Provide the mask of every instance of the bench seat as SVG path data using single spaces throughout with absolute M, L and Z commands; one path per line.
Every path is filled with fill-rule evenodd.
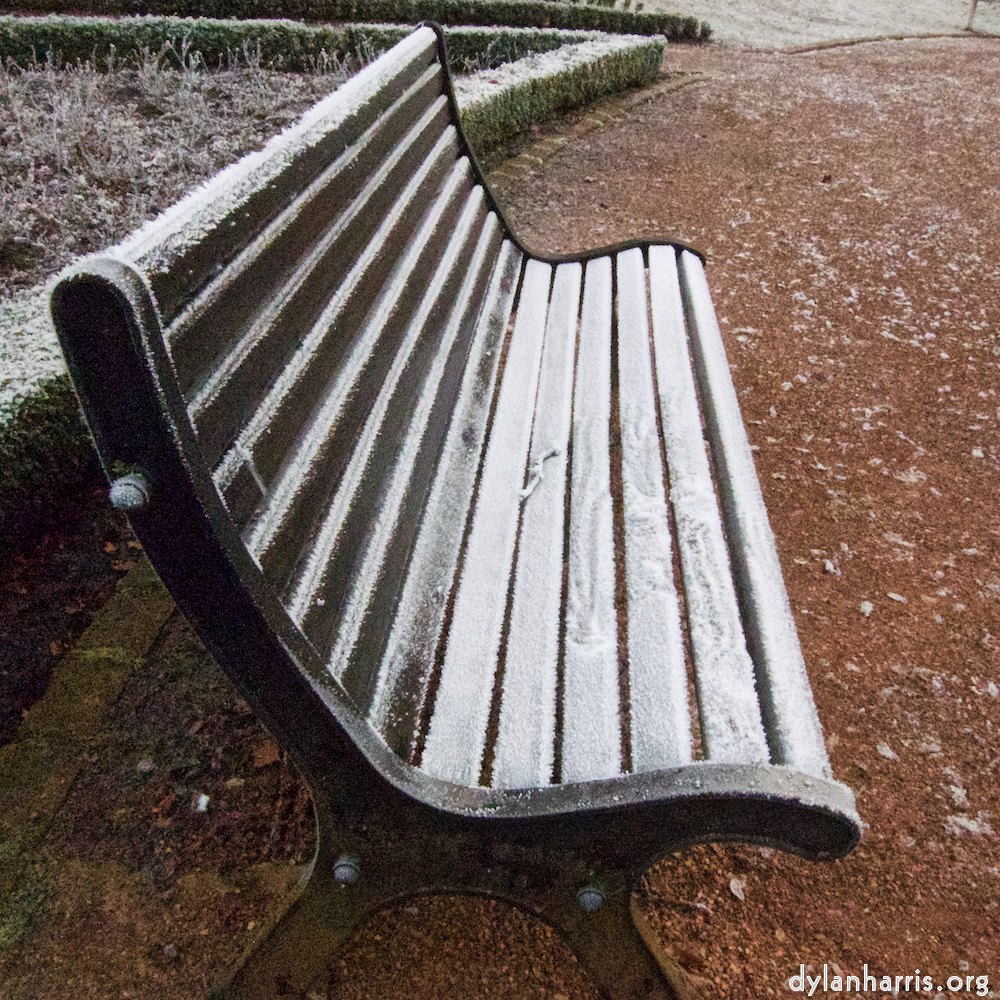
M 817 858 L 844 855 L 861 829 L 850 790 L 834 781 L 700 255 L 682 244 L 636 242 L 570 257 L 532 255 L 513 235 L 461 134 L 439 31 L 425 25 L 320 103 L 292 129 L 222 173 L 116 248 L 73 264 L 53 292 L 53 317 L 104 464 L 154 566 L 217 659 L 308 776 L 336 854 L 375 822 L 447 823 L 493 844 L 556 842 L 600 849 L 636 871 L 684 843 L 741 838 Z

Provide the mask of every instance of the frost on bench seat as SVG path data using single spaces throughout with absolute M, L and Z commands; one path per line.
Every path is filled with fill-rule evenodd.
M 426 659 L 425 689 L 432 694 L 414 718 L 414 761 L 423 771 L 453 783 L 515 789 L 606 779 L 626 774 L 710 764 L 792 764 L 821 779 L 830 776 L 804 669 L 794 632 L 771 538 L 719 336 L 697 257 L 668 247 L 652 247 L 648 272 L 638 248 L 576 264 L 527 263 L 496 401 L 472 509 L 452 526 L 467 537 L 441 587 L 441 634 L 435 633 L 437 676 Z M 750 531 L 745 560 L 731 559 L 731 540 Z M 436 538 L 446 532 L 430 516 L 421 530 Z M 615 427 L 621 450 L 611 447 L 610 427 Z M 614 542 L 616 516 L 623 544 Z M 703 433 L 701 407 L 710 408 Z

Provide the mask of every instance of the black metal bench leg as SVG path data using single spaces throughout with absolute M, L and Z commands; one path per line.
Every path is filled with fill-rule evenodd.
M 540 914 L 541 918 L 551 923 L 575 955 L 580 967 L 606 1000 L 688 1000 L 690 994 L 683 971 L 665 954 L 652 933 L 643 936 L 638 927 L 642 917 L 637 913 L 631 892 L 615 893 L 593 912 L 586 912 L 575 899 L 554 910 Z
M 337 883 L 329 872 L 317 866 L 307 886 L 262 942 L 253 949 L 229 985 L 213 994 L 210 1000 L 276 1000 L 282 996 L 300 997 L 322 975 L 329 964 L 330 958 L 350 935 L 370 906 L 370 901 L 351 886 Z
M 321 980 L 335 954 L 368 918 L 385 906 L 402 905 L 408 896 L 473 894 L 505 901 L 533 915 L 560 935 L 603 1000 L 693 1000 L 694 995 L 683 970 L 668 957 L 638 911 L 631 890 L 634 874 L 614 865 L 603 867 L 571 850 L 547 850 L 495 840 L 484 843 L 463 835 L 455 836 L 406 816 L 393 824 L 368 825 L 379 832 L 374 840 L 361 841 L 335 820 L 321 798 L 316 798 L 320 842 L 311 877 L 301 895 L 249 956 L 228 987 L 214 994 L 212 1000 L 265 1000 L 301 996 Z M 356 854 L 360 857 L 360 876 L 356 882 L 338 882 L 335 876 L 339 858 Z M 591 885 L 602 902 L 590 911 L 581 903 L 580 889 Z

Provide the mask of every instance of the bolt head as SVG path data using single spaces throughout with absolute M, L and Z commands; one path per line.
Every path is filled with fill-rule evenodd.
M 114 480 L 111 484 L 109 495 L 110 502 L 115 508 L 128 511 L 142 509 L 148 505 L 151 494 L 151 487 L 146 477 L 139 473 L 131 473 Z
M 337 859 L 334 865 L 333 874 L 335 881 L 343 884 L 347 884 L 356 882 L 360 875 L 360 859 L 352 855 L 343 855 Z
M 595 911 L 601 907 L 605 900 L 604 890 L 596 886 L 586 886 L 578 890 L 577 895 L 578 902 L 582 909 L 589 913 Z

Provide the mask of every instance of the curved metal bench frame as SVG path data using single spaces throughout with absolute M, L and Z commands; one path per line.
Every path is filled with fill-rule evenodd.
M 860 827 L 851 790 L 832 780 L 792 624 L 790 660 L 787 679 L 760 700 L 769 733 L 770 760 L 749 763 L 708 761 L 531 789 L 484 787 L 447 781 L 394 754 L 335 681 L 247 549 L 205 462 L 165 337 L 166 316 L 182 311 L 188 247 L 176 248 L 184 229 L 183 211 L 157 221 L 119 249 L 73 264 L 53 293 L 52 312 L 86 416 L 109 476 L 139 471 L 152 488 L 151 501 L 128 512 L 133 528 L 162 580 L 253 710 L 291 755 L 309 782 L 316 806 L 318 845 L 309 884 L 276 931 L 259 947 L 228 989 L 230 997 L 271 996 L 281 989 L 305 990 L 321 974 L 333 949 L 368 915 L 417 892 L 474 893 L 511 901 L 562 932 L 594 982 L 609 996 L 670 995 L 665 978 L 682 990 L 684 977 L 633 915 L 632 891 L 649 865 L 685 845 L 713 841 L 741 841 L 772 846 L 814 859 L 844 856 L 857 843 Z M 765 611 L 754 606 L 755 560 L 741 558 L 741 551 L 769 547 L 772 571 L 778 564 L 728 372 L 710 371 L 722 348 L 713 314 L 695 354 L 716 351 L 715 359 L 701 357 L 701 398 L 710 435 L 734 438 L 714 459 L 749 651 L 756 659 L 774 659 Z M 653 243 L 638 240 L 583 254 L 555 257 L 532 254 L 513 234 L 459 128 L 458 145 L 506 239 L 528 261 L 587 264 L 637 247 L 647 264 Z M 447 71 L 441 76 L 452 122 L 457 129 L 458 111 Z M 446 67 L 443 33 L 434 25 L 439 63 Z M 689 247 L 667 244 L 690 263 L 697 261 Z M 747 462 L 756 497 L 746 501 Z M 699 307 L 687 289 L 688 319 Z M 363 72 L 378 75 L 382 59 Z M 226 233 L 210 232 L 205 245 Z M 194 286 L 212 276 L 192 276 Z

